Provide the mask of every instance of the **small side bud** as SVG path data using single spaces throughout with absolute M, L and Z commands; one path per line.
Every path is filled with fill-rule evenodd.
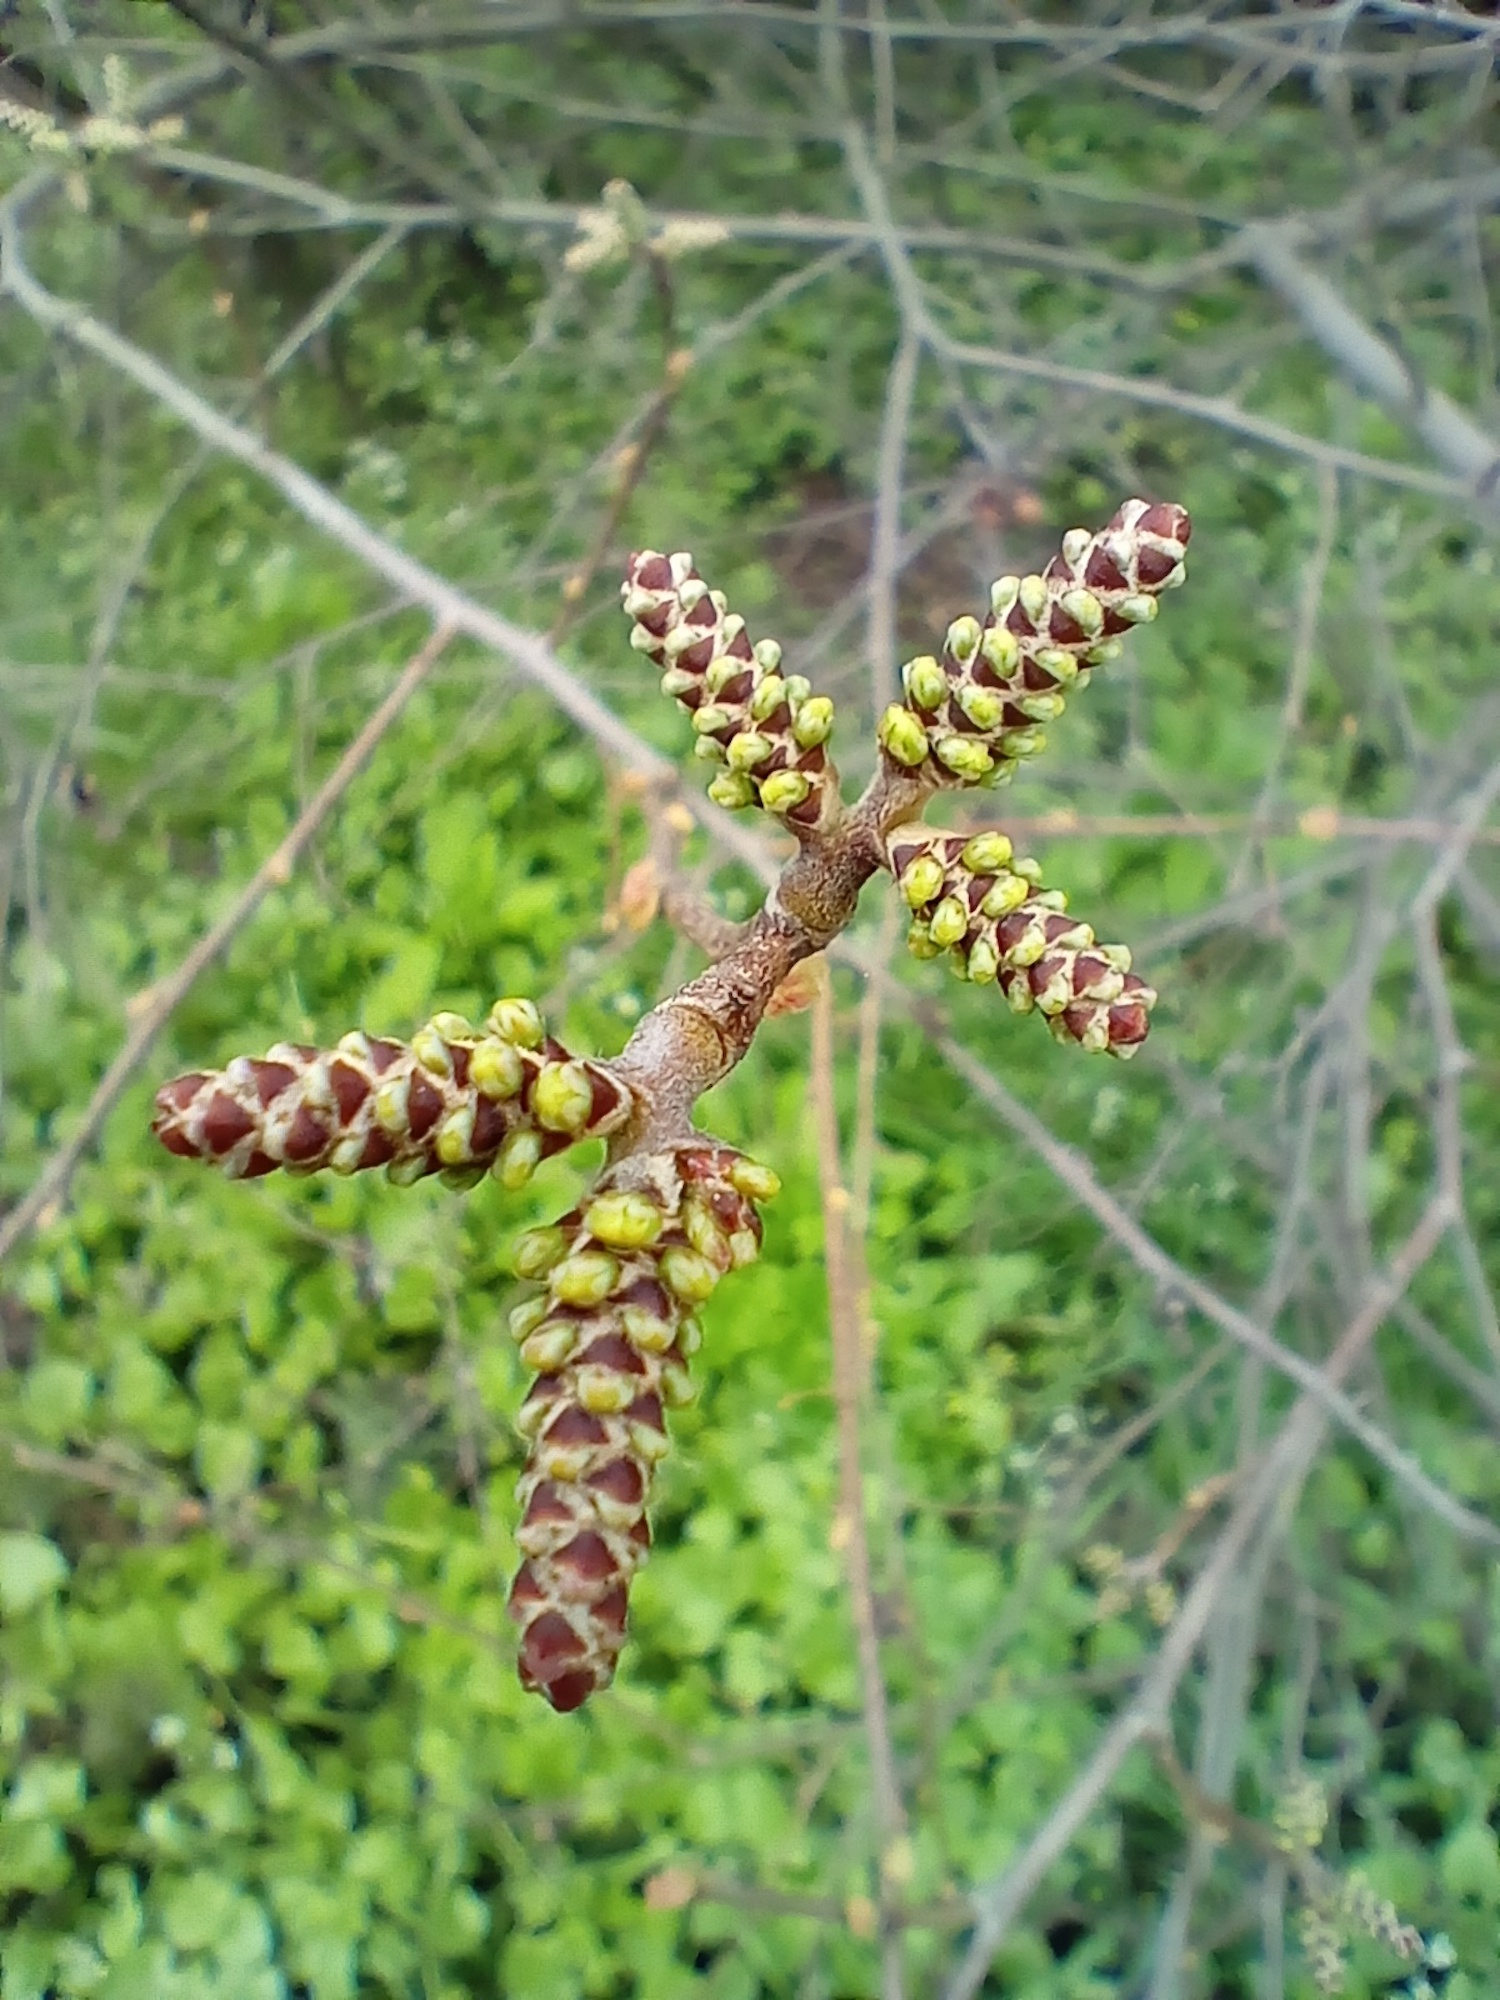
M 948 678 L 938 660 L 930 655 L 922 655 L 907 662 L 902 671 L 903 684 L 909 700 L 918 708 L 933 711 L 940 707 L 948 693 Z
M 550 1131 L 574 1135 L 582 1131 L 590 1116 L 593 1104 L 593 1089 L 587 1074 L 579 1063 L 569 1061 L 544 1063 L 532 1088 L 531 1110 L 538 1123 Z
M 952 736 L 939 741 L 935 750 L 936 757 L 948 770 L 965 782 L 978 782 L 993 768 L 994 758 L 990 750 L 976 738 Z M 1011 738 L 1007 739 L 1006 750 L 1009 755 L 1016 755 Z
M 943 886 L 946 875 L 941 864 L 933 855 L 921 855 L 912 861 L 902 873 L 899 887 L 904 898 L 911 908 L 919 909 L 934 898 Z
M 537 1049 L 545 1038 L 545 1029 L 536 1006 L 530 1000 L 521 998 L 504 998 L 494 1003 L 487 1018 L 487 1026 L 499 1038 L 526 1049 Z
M 656 1204 L 643 1194 L 620 1190 L 598 1196 L 585 1211 L 584 1222 L 590 1234 L 610 1249 L 625 1252 L 639 1250 L 655 1242 L 663 1228 L 663 1217 Z
M 967 665 L 974 657 L 980 644 L 981 630 L 978 620 L 965 614 L 949 624 L 945 638 L 945 648 L 948 654 L 961 665 Z
M 1010 863 L 1014 853 L 1013 844 L 1007 836 L 997 831 L 988 831 L 974 836 L 964 846 L 961 856 L 964 866 L 977 875 L 996 875 Z
M 927 734 L 918 718 L 909 710 L 898 704 L 892 704 L 883 712 L 877 732 L 880 745 L 893 760 L 906 767 L 914 768 L 925 761 L 928 751 Z
M 827 696 L 812 696 L 801 705 L 793 726 L 793 738 L 802 749 L 812 749 L 826 742 L 832 734 L 834 723 L 834 703 Z
M 764 809 L 775 814 L 784 814 L 805 801 L 811 789 L 811 780 L 806 774 L 791 769 L 774 773 L 761 783 L 760 802 Z

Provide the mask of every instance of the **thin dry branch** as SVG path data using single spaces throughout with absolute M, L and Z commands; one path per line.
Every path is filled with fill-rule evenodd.
M 859 1307 L 848 1247 L 850 1196 L 843 1179 L 834 1092 L 831 987 L 825 983 L 811 1010 L 810 1097 L 818 1154 L 839 1447 L 839 1503 L 834 1538 L 841 1550 L 848 1580 L 860 1673 L 862 1702 L 881 1845 L 881 1882 L 892 1876 L 895 1849 L 905 1832 L 905 1812 L 896 1778 L 885 1687 L 880 1664 L 870 1552 L 865 1512 L 861 1410 L 864 1380 Z
M 0 1221 L 0 1259 L 4 1258 L 65 1194 L 73 1172 L 100 1132 L 109 1113 L 185 995 L 241 931 L 269 892 L 286 884 L 298 859 L 456 635 L 453 625 L 439 625 L 406 664 L 395 683 L 352 740 L 284 839 L 262 864 L 232 904 L 169 975 L 139 997 L 125 1040 L 100 1080 L 70 1138 L 53 1154 L 27 1194 Z
M 1019 1855 L 1006 1869 L 973 1892 L 977 1923 L 966 1950 L 942 1990 L 942 2000 L 975 2000 L 1006 1932 L 1102 1798 L 1131 1750 L 1165 1726 L 1176 1689 L 1191 1663 L 1214 1610 L 1256 1534 L 1274 1510 L 1290 1507 L 1325 1435 L 1327 1405 L 1452 1223 L 1451 1202 L 1439 1191 L 1340 1336 L 1318 1375 L 1319 1387 L 1301 1394 L 1251 1479 L 1165 1637 L 1129 1706 L 1115 1719 L 1075 1781 Z

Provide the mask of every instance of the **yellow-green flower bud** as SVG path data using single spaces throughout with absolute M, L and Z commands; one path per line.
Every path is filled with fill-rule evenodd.
M 420 1155 L 414 1158 L 390 1161 L 385 1170 L 387 1179 L 393 1186 L 404 1187 L 413 1185 L 429 1171 L 426 1157 Z
M 550 1309 L 546 1297 L 537 1297 L 526 1300 L 511 1311 L 508 1317 L 508 1326 L 511 1337 L 519 1343 L 527 1338 L 545 1319 Z
M 704 678 L 710 694 L 717 695 L 731 681 L 747 670 L 747 663 L 732 656 L 721 654 L 710 661 Z
M 776 673 L 779 669 L 782 656 L 782 650 L 778 642 L 772 639 L 763 639 L 755 643 L 753 650 L 755 660 L 767 673 Z
M 970 926 L 970 913 L 965 902 L 957 896 L 947 896 L 939 903 L 930 921 L 929 931 L 932 942 L 941 949 L 951 946 L 963 938 Z
M 1122 656 L 1124 649 L 1122 640 L 1113 636 L 1092 647 L 1085 655 L 1085 660 L 1088 666 L 1093 667 L 1110 664 Z
M 554 1406 L 550 1398 L 544 1397 L 528 1396 L 517 1413 L 515 1421 L 517 1430 L 525 1438 L 534 1438 L 551 1413 Z
M 740 810 L 755 802 L 755 788 L 749 776 L 742 772 L 724 771 L 717 775 L 707 787 L 707 794 L 715 803 L 730 811 Z
M 644 1194 L 621 1190 L 598 1195 L 589 1205 L 584 1216 L 585 1225 L 591 1235 L 610 1249 L 627 1252 L 641 1249 L 656 1241 L 663 1227 L 663 1216 L 657 1205 Z
M 703 1333 L 700 1321 L 694 1316 L 690 1314 L 684 1316 L 678 1335 L 678 1344 L 683 1354 L 690 1357 L 698 1351 L 702 1345 Z
M 1086 528 L 1076 527 L 1067 531 L 1062 538 L 1061 549 L 1064 560 L 1070 569 L 1077 570 L 1087 554 L 1094 539 L 1092 533 Z
M 512 1132 L 502 1144 L 491 1172 L 503 1187 L 513 1192 L 523 1187 L 533 1174 L 541 1156 L 541 1141 L 538 1134 L 530 1130 Z
M 1114 607 L 1116 614 L 1131 624 L 1142 624 L 1151 622 L 1157 617 L 1159 609 L 1158 600 L 1154 596 L 1142 594 L 1119 599 Z
M 968 664 L 973 658 L 980 644 L 981 630 L 978 620 L 967 614 L 953 621 L 948 628 L 945 637 L 945 648 L 948 654 L 962 665 Z
M 695 1400 L 698 1392 L 686 1367 L 669 1361 L 662 1371 L 660 1389 L 663 1402 L 669 1408 L 683 1407 Z
M 355 1132 L 336 1143 L 329 1157 L 328 1165 L 335 1174 L 346 1177 L 358 1170 L 367 1142 L 367 1134 L 357 1128 Z
M 912 955 L 920 960 L 927 960 L 939 956 L 942 948 L 933 942 L 928 925 L 918 918 L 909 928 L 907 935 L 907 946 Z
M 1013 759 L 1025 759 L 1039 754 L 1046 748 L 1047 738 L 1044 730 L 1039 727 L 1029 727 L 1006 733 L 1005 749 L 1007 756 Z
M 804 676 L 795 674 L 786 677 L 784 684 L 785 698 L 794 715 L 811 694 L 811 682 Z
M 986 984 L 995 981 L 999 967 L 999 955 L 992 941 L 982 935 L 972 947 L 968 956 L 968 977 L 976 983 Z
M 1009 864 L 1013 856 L 1013 844 L 1007 836 L 997 831 L 987 831 L 975 835 L 964 846 L 961 857 L 964 866 L 976 875 L 996 875 Z
M 1054 721 L 1063 713 L 1066 705 L 1065 697 L 1058 693 L 1037 693 L 1017 697 L 1015 704 L 1023 714 L 1036 723 L 1046 723 Z
M 1001 874 L 986 894 L 980 906 L 981 913 L 988 919 L 995 920 L 1018 908 L 1027 900 L 1031 886 L 1021 875 L 1012 872 Z
M 697 1251 L 681 1246 L 671 1246 L 661 1257 L 659 1269 L 662 1280 L 674 1295 L 688 1304 L 702 1303 L 710 1296 L 719 1282 L 720 1272 L 710 1260 Z
M 772 754 L 774 746 L 770 738 L 757 732 L 741 731 L 732 738 L 727 747 L 727 762 L 731 771 L 744 773 L 752 771 Z
M 471 1022 L 464 1016 L 452 1011 L 442 1011 L 432 1015 L 430 1025 L 449 1043 L 473 1038 L 476 1032 Z
M 574 1135 L 582 1131 L 592 1113 L 593 1089 L 587 1074 L 579 1063 L 570 1060 L 545 1063 L 538 1073 L 532 1089 L 530 1109 L 537 1122 L 547 1130 Z
M 695 732 L 701 736 L 720 731 L 732 724 L 736 718 L 733 710 L 721 704 L 707 703 L 695 710 L 692 717 L 692 726 Z
M 1074 653 L 1064 648 L 1047 647 L 1039 650 L 1034 656 L 1037 666 L 1065 685 L 1075 681 L 1079 672 L 1079 665 Z
M 433 1138 L 432 1149 L 444 1167 L 459 1167 L 471 1162 L 475 1106 L 472 1100 L 462 1103 L 440 1123 Z
M 582 1408 L 594 1416 L 616 1415 L 626 1409 L 635 1398 L 636 1386 L 633 1378 L 608 1368 L 584 1366 L 576 1370 L 575 1393 Z
M 994 757 L 988 748 L 976 738 L 950 736 L 939 742 L 935 750 L 936 759 L 956 776 L 969 782 L 976 782 L 993 768 Z M 1007 752 L 1011 753 L 1011 744 L 1007 740 Z
M 579 1251 L 563 1259 L 554 1266 L 550 1274 L 549 1285 L 552 1297 L 561 1303 L 581 1307 L 600 1305 L 610 1294 L 619 1277 L 619 1264 L 615 1257 L 603 1251 Z
M 634 1304 L 626 1304 L 620 1308 L 620 1319 L 626 1338 L 642 1352 L 657 1354 L 666 1352 L 674 1342 L 675 1330 L 672 1322 Z
M 1032 573 L 1022 577 L 1019 584 L 1018 595 L 1021 606 L 1027 617 L 1035 624 L 1041 619 L 1048 605 L 1049 593 L 1046 581 L 1041 575 Z
M 376 1121 L 387 1134 L 398 1136 L 405 1134 L 408 1126 L 408 1114 L 409 1076 L 398 1074 L 384 1078 L 377 1086 L 374 1095 L 374 1113 Z
M 811 790 L 811 780 L 805 773 L 795 770 L 784 770 L 773 773 L 760 784 L 760 802 L 763 808 L 771 813 L 782 814 L 803 803 Z
M 529 1369 L 539 1373 L 551 1373 L 562 1367 L 576 1350 L 579 1343 L 579 1327 L 576 1321 L 556 1319 L 542 1323 L 520 1343 L 520 1358 Z
M 877 734 L 880 745 L 893 760 L 906 767 L 914 768 L 924 762 L 928 753 L 928 743 L 925 729 L 915 714 L 899 704 L 891 704 L 884 712 L 879 722 Z
M 740 1158 L 729 1167 L 727 1178 L 735 1190 L 751 1201 L 762 1204 L 776 1197 L 782 1188 L 780 1178 L 772 1169 L 752 1160 Z
M 684 669 L 674 667 L 666 669 L 662 675 L 660 684 L 663 693 L 674 699 L 679 699 L 699 685 L 699 676 Z
M 751 721 L 765 722 L 785 700 L 785 683 L 778 674 L 768 674 L 755 688 L 750 698 L 748 706 Z
M 1013 676 L 1019 664 L 1020 656 L 1019 640 L 1002 623 L 988 627 L 980 644 L 980 655 L 999 675 L 1008 680 Z
M 832 734 L 834 723 L 834 703 L 827 696 L 812 696 L 802 704 L 793 725 L 793 737 L 802 749 L 811 749 L 825 743 Z
M 650 1464 L 654 1464 L 664 1457 L 669 1449 L 669 1442 L 664 1432 L 653 1425 L 642 1422 L 632 1422 L 628 1426 L 632 1455 Z
M 1005 575 L 996 580 L 991 586 L 990 597 L 992 611 L 997 618 L 1003 619 L 1015 604 L 1019 596 L 1021 579 L 1013 575 Z
M 505 998 L 495 1001 L 487 1018 L 487 1026 L 500 1039 L 527 1049 L 538 1048 L 546 1037 L 541 1015 L 532 1001 L 522 998 Z
M 731 1233 L 727 1240 L 731 1267 L 741 1268 L 757 1260 L 760 1253 L 759 1241 L 752 1230 L 740 1230 Z
M 683 1230 L 692 1248 L 722 1270 L 729 1260 L 727 1238 L 707 1208 L 690 1198 L 684 1207 L 682 1218 Z
M 693 753 L 697 760 L 702 762 L 723 763 L 727 761 L 726 746 L 715 736 L 708 735 L 697 738 L 693 747 Z
M 503 1101 L 513 1097 L 520 1091 L 525 1077 L 525 1069 L 516 1047 L 513 1043 L 494 1038 L 480 1042 L 470 1054 L 469 1081 L 481 1095 L 493 1101 Z
M 1102 628 L 1104 616 L 1103 608 L 1097 597 L 1089 590 L 1082 588 L 1065 592 L 1059 600 L 1061 610 L 1091 638 L 1097 637 Z
M 426 1071 L 441 1078 L 446 1078 L 452 1074 L 451 1056 L 435 1022 L 429 1022 L 418 1028 L 412 1035 L 410 1045 L 415 1060 Z
M 513 1252 L 513 1269 L 517 1277 L 530 1280 L 543 1278 L 562 1259 L 568 1248 L 568 1236 L 562 1228 L 554 1225 L 529 1229 L 517 1238 Z
M 929 902 L 940 892 L 946 878 L 942 864 L 932 854 L 918 855 L 904 870 L 900 879 L 901 893 L 910 907 L 917 910 Z
M 907 662 L 902 671 L 903 683 L 908 697 L 917 707 L 930 711 L 940 708 L 948 692 L 948 677 L 938 660 L 930 655 L 922 655 Z
M 977 728 L 988 730 L 995 728 L 1000 722 L 1006 703 L 1006 692 L 971 682 L 961 682 L 955 690 L 955 701 L 964 714 Z

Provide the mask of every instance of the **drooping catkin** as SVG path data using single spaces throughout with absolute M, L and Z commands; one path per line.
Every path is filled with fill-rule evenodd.
M 773 1197 L 779 1184 L 774 1173 L 708 1140 L 629 1161 L 629 1171 L 556 1224 L 528 1232 L 517 1245 L 517 1274 L 546 1281 L 543 1295 L 518 1307 L 510 1320 L 523 1360 L 538 1372 L 517 1420 L 531 1447 L 518 1491 L 522 1515 L 516 1537 L 524 1559 L 512 1586 L 509 1611 L 521 1629 L 519 1668 L 523 1684 L 566 1713 L 610 1683 L 624 1642 L 630 1581 L 650 1546 L 647 1504 L 656 1465 L 667 1450 L 666 1411 L 692 1399 L 688 1363 L 702 1336 L 695 1313 L 727 1271 L 755 1260 L 762 1240 L 756 1205 Z

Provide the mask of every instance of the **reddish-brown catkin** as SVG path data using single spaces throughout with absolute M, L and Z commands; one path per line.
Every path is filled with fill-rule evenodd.
M 827 697 L 815 695 L 804 676 L 780 674 L 781 650 L 775 641 L 750 642 L 743 617 L 728 611 L 723 593 L 712 591 L 694 569 L 691 554 L 644 551 L 631 556 L 621 598 L 632 624 L 631 644 L 663 669 L 662 688 L 691 714 L 699 757 L 720 768 L 707 789 L 716 802 L 732 810 L 755 804 L 781 817 L 802 837 L 830 822 L 840 808 L 837 773 L 824 748 L 834 727 L 834 706 Z
M 983 622 L 968 615 L 949 625 L 942 657 L 919 656 L 902 669 L 907 704 L 892 704 L 882 716 L 878 734 L 887 759 L 941 787 L 1000 783 L 1046 746 L 1045 727 L 1062 713 L 1069 691 L 1086 683 L 1090 670 L 1118 656 L 1122 635 L 1157 616 L 1159 594 L 1185 580 L 1185 553 L 1191 530 L 1184 508 L 1136 499 L 1124 503 L 1101 533 L 1072 529 L 1043 574 L 1001 577 L 991 588 L 991 610 Z
M 277 1169 L 307 1175 L 327 1168 L 342 1175 L 381 1165 L 401 1185 L 437 1172 L 454 1185 L 470 1185 L 490 1169 L 508 1187 L 522 1186 L 539 1160 L 583 1138 L 608 1135 L 629 1118 L 634 1094 L 604 1063 L 574 1058 L 546 1030 L 529 1000 L 502 1000 L 479 1029 L 454 1013 L 438 1013 L 406 1043 L 356 1032 L 344 1037 L 333 1051 L 279 1043 L 263 1058 L 237 1057 L 222 1071 L 194 1072 L 174 1079 L 158 1091 L 152 1131 L 171 1152 L 213 1163 L 233 1178 L 252 1178 Z
M 888 864 L 914 916 L 907 943 L 918 957 L 935 957 L 946 950 L 956 973 L 977 983 L 997 983 L 1016 1012 L 1040 1011 L 1057 1038 L 1120 1057 L 1130 1057 L 1146 1036 L 1157 993 L 1133 972 L 1127 947 L 1098 944 L 1092 928 L 1067 914 L 1067 898 L 1060 892 L 1043 890 L 1037 863 L 1014 858 L 1010 839 L 995 831 L 972 835 L 946 833 L 912 822 L 895 827 L 887 837 Z
M 524 1360 L 539 1372 L 518 1418 L 531 1447 L 518 1491 L 522 1514 L 516 1540 L 525 1558 L 511 1588 L 510 1611 L 520 1628 L 519 1668 L 523 1685 L 567 1713 L 610 1682 L 624 1641 L 630 1581 L 651 1543 L 646 1509 L 655 1467 L 667 1449 L 666 1411 L 691 1399 L 688 1362 L 701 1337 L 695 1313 L 727 1271 L 755 1259 L 762 1232 L 755 1205 L 777 1192 L 776 1176 L 730 1149 L 706 1141 L 630 1160 L 619 1176 L 558 1224 L 523 1235 L 515 1259 L 519 1275 L 546 1279 L 546 1294 L 517 1308 L 510 1321 Z

